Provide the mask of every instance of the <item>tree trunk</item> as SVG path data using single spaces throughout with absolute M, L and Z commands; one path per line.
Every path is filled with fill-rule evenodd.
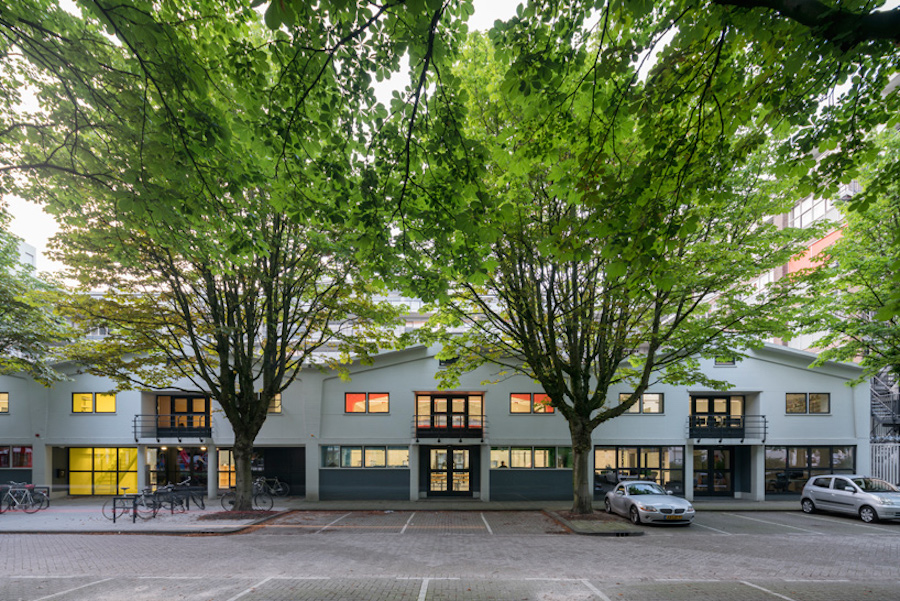
M 251 462 L 254 437 L 250 436 L 241 429 L 235 429 L 235 441 L 233 449 L 233 456 L 235 467 L 236 498 L 233 510 L 238 511 L 248 511 L 253 509 L 252 500 L 253 489 L 252 485 L 253 475 L 251 471 Z
M 591 434 L 583 420 L 574 420 L 569 422 L 572 444 L 574 464 L 573 469 L 573 503 L 572 512 L 578 514 L 589 514 L 593 512 L 593 479 L 590 473 L 590 454 L 592 449 Z

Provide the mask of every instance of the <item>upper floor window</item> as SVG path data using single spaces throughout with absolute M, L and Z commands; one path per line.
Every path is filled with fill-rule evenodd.
M 8 393 L 2 392 L 4 393 L 0 393 L 0 413 L 9 413 L 9 397 Z
M 555 408 L 551 406 L 549 396 L 544 393 L 510 393 L 510 413 L 517 414 L 551 414 L 555 412 Z
M 732 355 L 725 355 L 723 356 L 719 356 L 715 358 L 715 366 L 719 367 L 724 366 L 736 366 L 736 358 Z
M 830 393 L 786 393 L 786 413 L 791 414 L 826 414 L 830 413 Z
M 389 413 L 389 393 L 345 393 L 345 413 Z
M 664 397 L 662 393 L 644 393 L 639 400 L 628 409 L 625 413 L 646 414 L 660 414 L 664 413 Z M 620 393 L 619 398 L 619 403 L 622 404 L 631 397 L 631 393 Z
M 73 393 L 72 398 L 72 411 L 75 413 L 116 413 L 116 395 L 112 393 Z
M 267 413 L 270 414 L 282 414 L 282 398 L 281 393 L 276 393 L 270 401 L 268 406 Z

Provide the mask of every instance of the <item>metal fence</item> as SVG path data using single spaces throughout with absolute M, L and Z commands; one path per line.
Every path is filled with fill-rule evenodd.
M 871 454 L 872 476 L 883 479 L 895 484 L 900 484 L 900 444 L 896 443 L 879 443 L 877 444 L 871 444 Z

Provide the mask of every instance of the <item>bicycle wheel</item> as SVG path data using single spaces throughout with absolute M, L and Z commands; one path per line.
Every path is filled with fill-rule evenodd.
M 114 504 L 114 500 L 110 499 L 104 503 L 101 510 L 104 517 L 110 520 L 117 519 L 124 515 L 128 509 L 125 503 L 115 504 L 115 515 L 113 514 Z
M 34 496 L 35 502 L 39 504 L 39 510 L 47 509 L 50 504 L 50 500 L 48 495 L 43 492 L 37 492 L 32 496 Z
M 290 493 L 290 488 L 288 484 L 284 482 L 280 481 L 276 481 L 272 487 L 272 491 L 274 495 L 279 496 L 288 496 Z
M 37 512 L 41 506 L 41 502 L 32 495 L 28 494 L 23 497 L 23 508 L 24 512 L 29 514 Z
M 234 492 L 228 492 L 222 495 L 221 502 L 222 507 L 227 511 L 232 511 L 234 507 L 236 496 Z
M 138 498 L 135 504 L 134 509 L 138 517 L 145 520 L 155 517 L 159 508 L 159 503 L 153 496 L 143 495 Z
M 266 511 L 270 510 L 273 506 L 274 501 L 272 496 L 265 492 L 260 492 L 253 495 L 253 505 L 255 509 L 260 510 Z

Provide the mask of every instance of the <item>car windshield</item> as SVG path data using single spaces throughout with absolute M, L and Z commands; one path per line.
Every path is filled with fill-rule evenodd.
M 898 488 L 889 482 L 882 480 L 870 478 L 856 478 L 852 481 L 863 491 L 868 492 L 900 492 Z
M 636 483 L 629 485 L 627 490 L 630 495 L 665 495 L 666 493 L 659 485 L 652 483 Z

